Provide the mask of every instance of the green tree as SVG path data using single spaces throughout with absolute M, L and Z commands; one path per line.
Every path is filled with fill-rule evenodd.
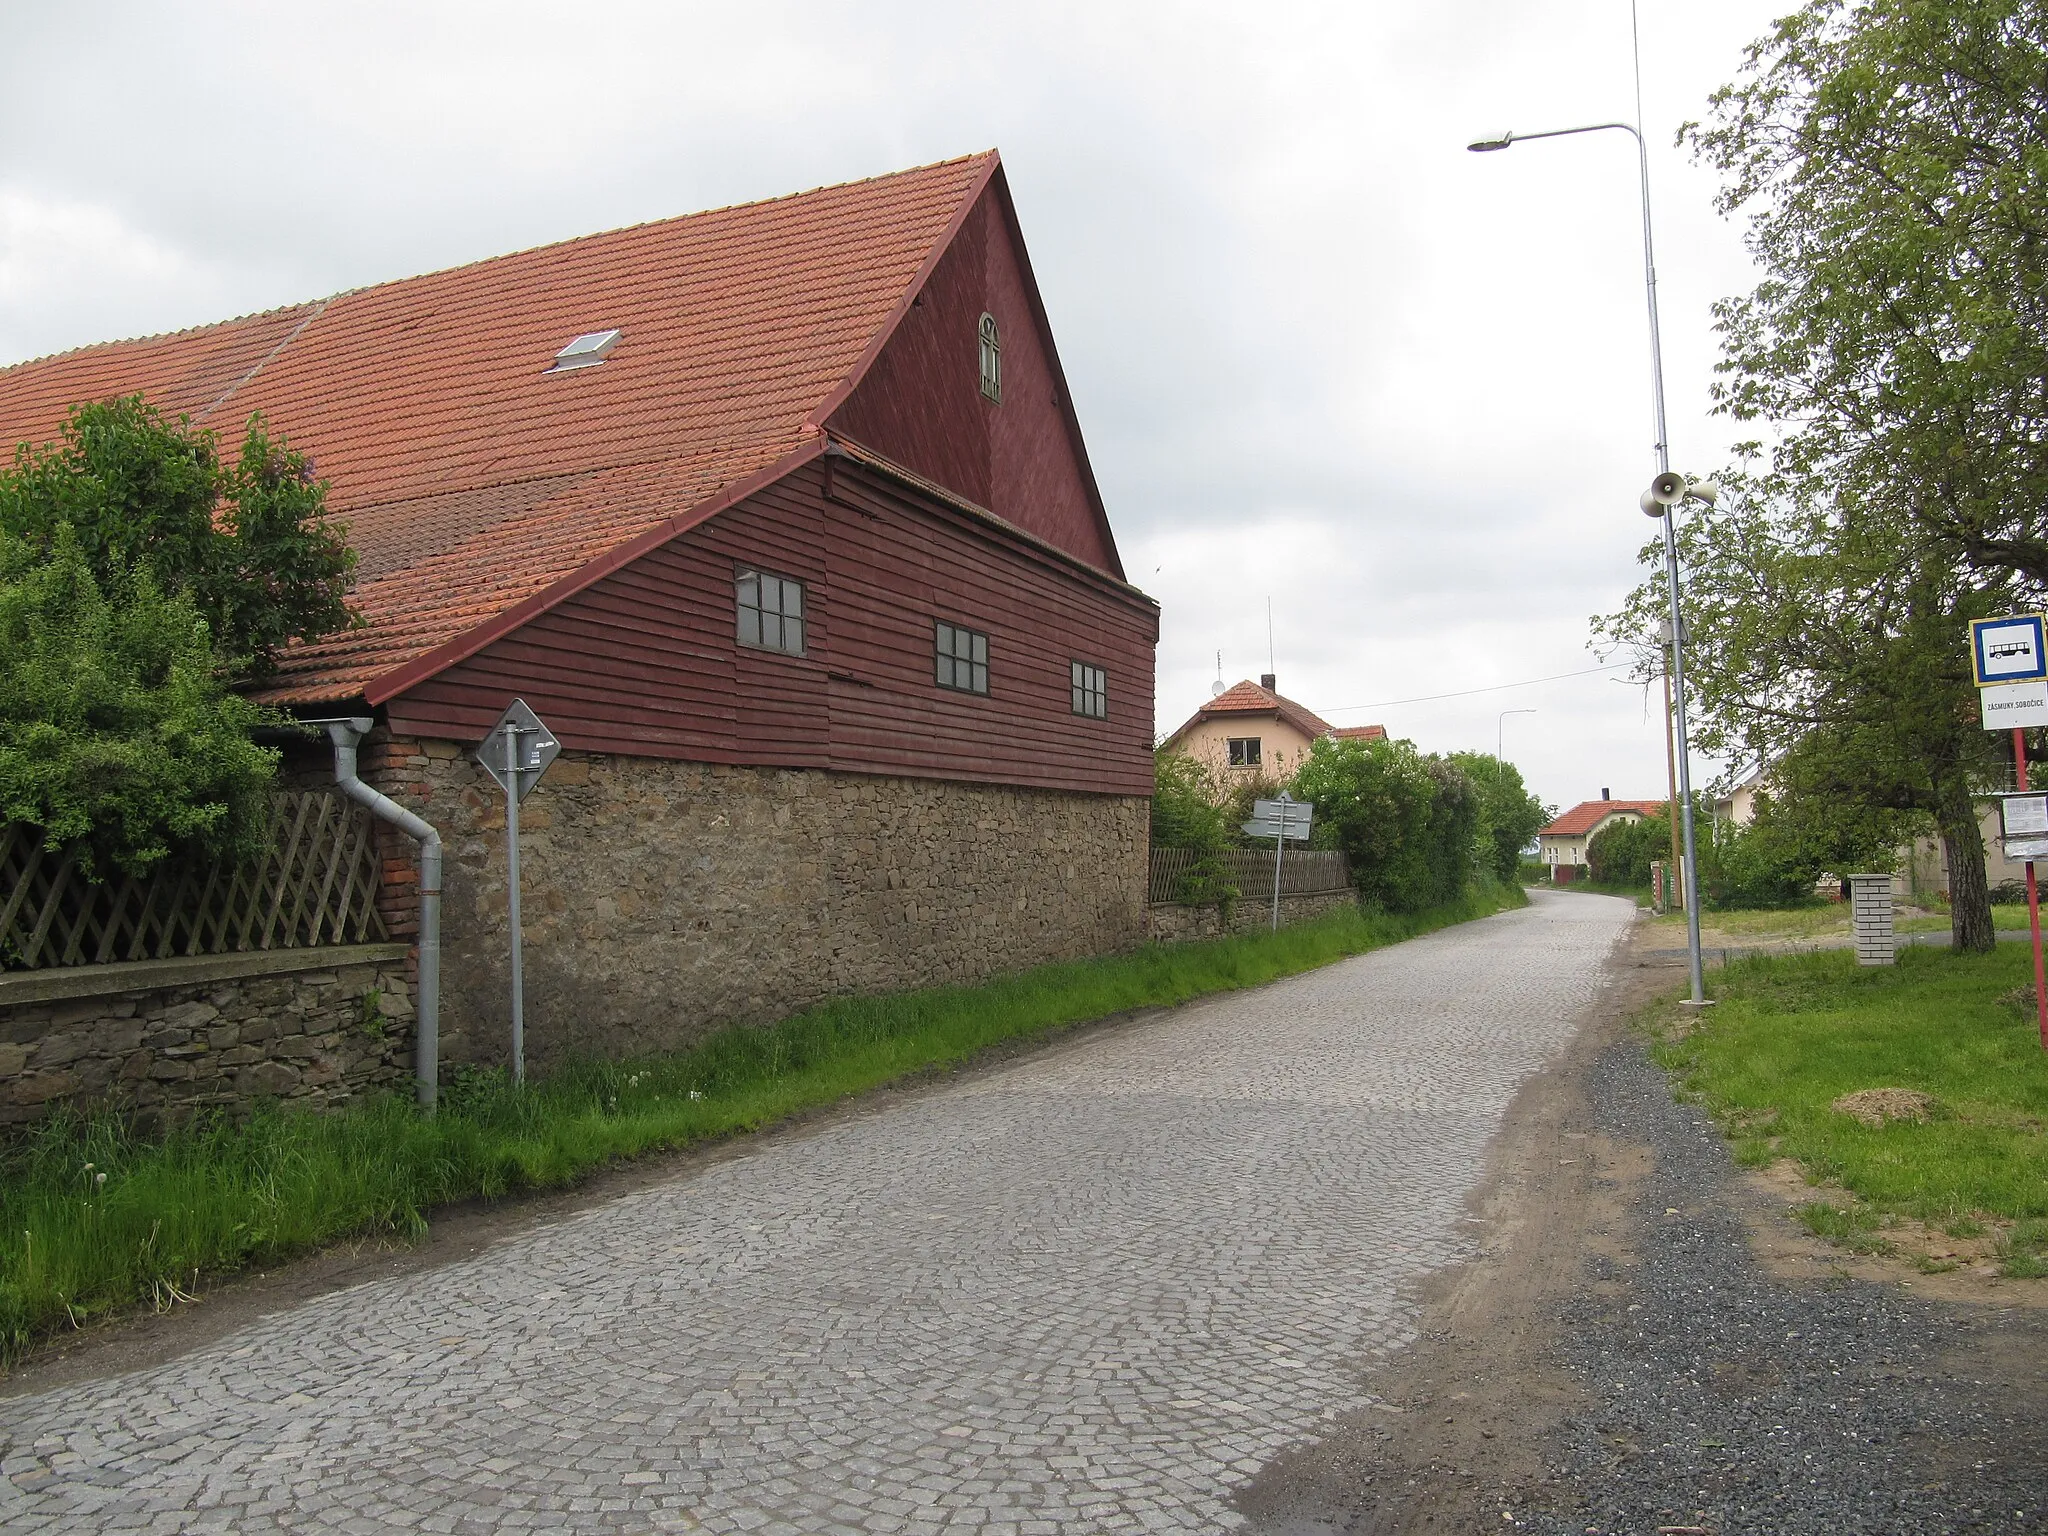
M 1696 154 L 1723 173 L 1722 210 L 1747 216 L 1749 245 L 1765 274 L 1753 292 L 1718 306 L 1724 346 L 1722 405 L 1737 418 L 1770 421 L 1783 435 L 1774 468 L 1806 500 L 1839 495 L 1929 533 L 1994 581 L 2018 573 L 2035 593 L 2048 582 L 2048 154 L 2048 5 L 2030 0 L 1809 0 L 1750 49 L 1742 77 L 1713 97 L 1709 122 L 1686 129 Z
M 1386 739 L 1364 740 L 1317 740 L 1294 780 L 1294 794 L 1316 805 L 1316 846 L 1342 848 L 1363 901 L 1386 910 L 1413 911 L 1451 901 L 1467 890 L 1475 868 L 1480 817 L 1479 793 L 1464 771 L 1451 761 L 1419 753 L 1410 742 Z
M 208 627 L 189 594 L 163 595 L 147 568 L 124 576 L 104 591 L 82 546 L 67 528 L 59 528 L 45 550 L 0 533 L 0 819 L 40 827 L 48 846 L 74 854 L 90 878 L 121 871 L 141 876 L 177 851 L 233 856 L 250 852 L 277 754 L 254 744 L 250 734 L 263 712 L 222 685 Z
M 168 420 L 138 396 L 77 406 L 54 445 L 17 447 L 11 469 L 0 470 L 0 530 L 47 556 L 67 528 L 100 589 L 115 592 L 135 573 L 146 573 L 158 592 L 187 597 L 208 625 L 222 668 L 235 677 L 261 682 L 287 644 L 340 630 L 354 621 L 345 597 L 355 560 L 342 529 L 324 517 L 325 488 L 302 455 L 270 435 L 260 417 L 252 417 L 234 462 L 224 463 L 211 433 Z
M 1480 838 L 1483 860 L 1497 879 L 1511 884 L 1517 877 L 1523 850 L 1532 843 L 1541 827 L 1551 819 L 1546 807 L 1529 792 L 1517 767 L 1489 754 L 1470 752 L 1451 755 L 1478 792 L 1480 804 Z
M 1965 644 L 1966 619 L 2003 610 L 2012 594 L 1976 585 L 1949 546 L 1912 523 L 1838 493 L 1815 505 L 1778 479 L 1751 485 L 1738 478 L 1721 506 L 1687 517 L 1678 528 L 1687 597 L 1688 665 L 1697 747 L 1711 754 L 1789 764 L 1781 795 L 1827 806 L 1835 819 L 1860 818 L 1867 840 L 1891 834 L 1917 816 L 1931 817 L 1949 852 L 1954 943 L 1959 949 L 1988 950 L 1994 940 L 1974 793 L 2002 777 L 1999 740 L 1981 727 Z M 1653 575 L 1634 591 L 1622 610 L 1594 623 L 1609 644 L 1633 649 L 1645 680 L 1659 664 L 1653 633 L 1664 602 L 1662 579 Z M 1661 542 L 1652 542 L 1640 556 L 1653 571 L 1661 564 Z

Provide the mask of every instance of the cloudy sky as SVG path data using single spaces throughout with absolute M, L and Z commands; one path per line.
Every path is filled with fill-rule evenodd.
M 1495 689 L 1593 667 L 1586 617 L 1617 606 L 1651 526 L 1634 505 L 1654 466 L 1633 147 L 1615 132 L 1468 155 L 1471 137 L 1633 117 L 1628 0 L 1428 0 L 1360 5 L 914 3 L 713 5 L 349 0 L 336 4 L 9 2 L 0 67 L 0 364 L 113 337 L 171 329 L 611 227 L 1000 147 L 1130 576 L 1163 603 L 1158 725 L 1169 730 L 1224 680 L 1268 670 L 1268 631 L 1282 690 L 1344 725 L 1378 721 L 1429 749 L 1493 748 L 1504 709 L 1508 753 L 1545 800 L 1662 794 L 1665 770 L 1657 710 L 1610 673 Z M 1712 213 L 1713 181 L 1671 144 L 1788 0 L 1642 0 L 1643 56 L 1675 463 L 1699 472 L 1721 463 L 1733 432 L 1708 414 L 1711 301 L 1750 282 L 1739 233 Z

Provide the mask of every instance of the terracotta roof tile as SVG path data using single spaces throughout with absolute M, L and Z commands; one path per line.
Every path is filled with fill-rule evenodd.
M 1209 700 L 1169 738 L 1169 743 L 1177 740 L 1195 725 L 1203 721 L 1231 715 L 1270 716 L 1283 720 L 1311 739 L 1333 734 L 1333 728 L 1307 708 L 1247 679 Z
M 112 343 L 0 370 L 0 443 L 50 440 L 75 402 L 140 391 L 165 410 L 217 428 L 230 451 L 255 410 L 313 458 L 362 561 L 354 599 L 368 625 L 293 653 L 272 699 L 302 703 L 348 696 L 569 577 L 590 562 L 819 440 L 810 417 L 860 360 L 998 164 L 992 152 L 894 175 L 605 233 L 173 335 Z M 604 365 L 549 374 L 553 354 L 579 333 L 615 327 L 624 333 Z
M 1571 836 L 1582 835 L 1597 825 L 1603 818 L 1618 812 L 1650 816 L 1664 814 L 1668 808 L 1665 800 L 1610 800 L 1583 801 L 1540 830 L 1540 835 L 1557 836 Z
M 1371 724 L 1359 726 L 1334 728 L 1331 733 L 1336 739 L 1365 741 L 1385 739 L 1387 735 L 1384 725 Z

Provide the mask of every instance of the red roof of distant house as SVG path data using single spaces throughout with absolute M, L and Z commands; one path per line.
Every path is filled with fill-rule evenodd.
M 1309 709 L 1253 681 L 1244 680 L 1204 703 L 1166 742 L 1169 747 L 1200 722 L 1230 716 L 1262 717 L 1271 716 L 1287 723 L 1312 740 L 1326 735 L 1346 739 L 1370 740 L 1386 736 L 1384 727 L 1376 725 L 1341 728 L 1332 727 Z
M 271 700 L 310 703 L 367 694 L 375 701 L 781 474 L 823 449 L 822 423 L 868 366 L 1000 163 L 990 152 L 889 176 L 605 233 L 176 334 L 100 345 L 0 370 L 0 445 L 51 440 L 74 403 L 139 391 L 167 413 L 217 428 L 231 453 L 252 411 L 309 453 L 361 560 L 353 598 L 368 626 L 290 652 Z M 603 366 L 549 373 L 552 357 L 576 335 L 615 328 L 623 334 Z
M 1572 836 L 1584 834 L 1597 826 L 1602 819 L 1618 812 L 1648 816 L 1664 814 L 1668 808 L 1666 800 L 1621 800 L 1609 799 L 1583 802 L 1564 813 L 1551 823 L 1541 829 L 1539 835 Z

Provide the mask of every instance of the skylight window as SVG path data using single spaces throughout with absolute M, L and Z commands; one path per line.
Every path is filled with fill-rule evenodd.
M 593 366 L 603 363 L 622 335 L 621 330 L 615 328 L 578 335 L 557 353 L 549 371 L 564 371 Z

